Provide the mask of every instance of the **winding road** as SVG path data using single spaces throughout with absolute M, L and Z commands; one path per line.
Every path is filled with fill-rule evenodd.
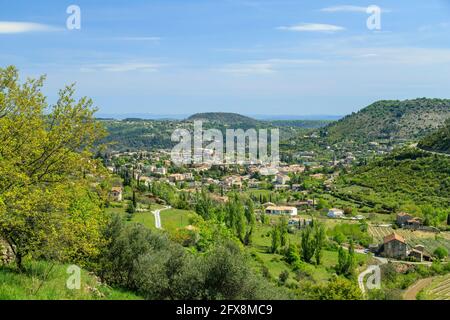
M 167 210 L 171 208 L 171 206 L 165 206 L 164 208 L 155 210 L 153 211 L 152 212 L 155 218 L 155 227 L 158 229 L 162 229 L 161 219 L 160 216 L 160 212 L 164 210 Z

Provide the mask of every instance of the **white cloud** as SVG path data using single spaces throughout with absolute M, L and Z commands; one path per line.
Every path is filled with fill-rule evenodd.
M 330 33 L 345 30 L 345 28 L 340 26 L 327 24 L 309 23 L 304 23 L 300 24 L 291 26 L 283 26 L 276 28 L 279 30 L 291 31 L 298 32 L 326 32 Z
M 320 10 L 320 11 L 325 12 L 363 12 L 365 13 L 367 9 L 367 7 L 362 6 L 344 5 L 341 5 L 337 6 L 327 7 Z
M 323 8 L 319 11 L 325 12 L 329 12 L 331 13 L 338 12 L 352 12 L 367 13 L 367 10 L 369 6 L 363 6 L 345 5 L 336 5 L 338 6 L 334 6 Z M 382 9 L 380 10 L 384 13 L 390 12 L 390 10 L 386 9 Z
M 82 72 L 93 72 L 97 71 L 112 72 L 128 72 L 132 71 L 153 72 L 158 71 L 162 64 L 150 63 L 135 63 L 125 62 L 127 63 L 105 64 L 97 64 L 84 67 L 80 68 Z
M 48 25 L 30 22 L 24 22 L 4 21 L 0 21 L 0 34 L 11 34 L 31 32 L 44 32 L 55 31 L 59 29 Z

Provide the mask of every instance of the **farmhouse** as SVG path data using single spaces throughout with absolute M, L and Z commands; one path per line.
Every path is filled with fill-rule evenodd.
M 296 207 L 284 206 L 268 206 L 265 210 L 266 213 L 269 214 L 276 214 L 280 215 L 281 214 L 285 214 L 293 216 L 296 216 L 297 214 L 297 209 Z
M 406 224 L 407 221 L 414 218 L 413 217 L 413 216 L 409 214 L 404 212 L 401 212 L 397 214 L 396 221 L 397 225 L 401 227 Z
M 425 261 L 430 261 L 432 260 L 432 256 L 425 251 L 425 247 L 422 245 L 417 245 L 412 249 L 410 250 L 408 256 L 414 258 L 415 260 L 420 262 Z
M 381 255 L 388 258 L 402 259 L 406 258 L 407 254 L 407 247 L 405 239 L 401 236 L 395 233 L 393 233 L 385 237 L 381 248 Z
M 404 226 L 405 228 L 414 229 L 418 229 L 422 227 L 423 225 L 423 223 L 421 219 L 416 217 L 408 220 L 407 220 L 405 225 Z
M 113 187 L 111 190 L 110 194 L 113 200 L 116 201 L 122 201 L 122 188 L 120 187 Z
M 422 219 L 413 216 L 407 213 L 402 212 L 398 214 L 397 215 L 396 222 L 398 226 L 405 228 L 412 229 L 418 229 L 422 227 L 423 225 Z

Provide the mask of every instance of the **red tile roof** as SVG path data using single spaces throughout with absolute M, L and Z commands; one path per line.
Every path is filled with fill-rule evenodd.
M 384 243 L 387 243 L 392 241 L 395 240 L 399 241 L 403 243 L 406 243 L 404 238 L 401 236 L 395 233 L 393 233 L 385 237 L 384 238 Z

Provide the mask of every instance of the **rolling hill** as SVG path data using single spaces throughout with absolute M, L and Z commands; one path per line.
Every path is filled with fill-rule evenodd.
M 425 150 L 434 152 L 445 153 L 450 154 L 450 118 L 448 118 L 445 123 L 443 127 L 440 128 L 423 139 L 419 142 L 418 147 Z
M 259 122 L 258 120 L 245 116 L 236 113 L 214 112 L 209 112 L 205 113 L 197 113 L 190 116 L 187 120 L 189 121 L 200 120 L 212 122 L 218 122 L 224 124 L 243 124 L 256 126 Z
M 331 124 L 321 130 L 321 135 L 325 137 L 331 143 L 350 141 L 362 143 L 379 140 L 416 140 L 424 137 L 434 131 L 444 123 L 444 120 L 450 117 L 450 100 L 434 99 L 422 99 L 406 100 L 402 101 L 394 100 L 384 100 L 376 102 L 358 112 L 350 114 L 342 119 Z

